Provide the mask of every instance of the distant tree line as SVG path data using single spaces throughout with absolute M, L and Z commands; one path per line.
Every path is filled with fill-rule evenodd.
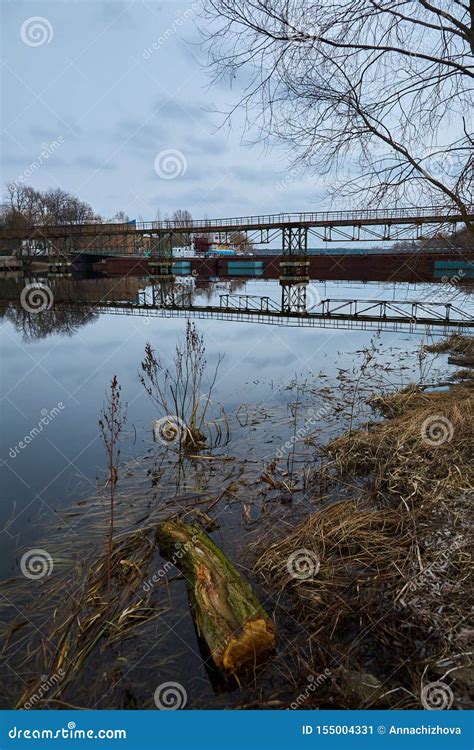
M 101 221 L 100 217 L 96 215 L 91 206 L 74 195 L 58 188 L 52 188 L 42 191 L 26 185 L 19 185 L 15 183 L 10 183 L 6 186 L 6 190 L 0 210 L 0 220 L 3 225 L 10 228 L 16 228 L 36 224 L 46 225 L 61 224 L 80 224 Z
M 51 188 L 42 191 L 27 185 L 15 183 L 8 183 L 0 208 L 0 224 L 7 228 L 19 228 L 35 225 L 47 226 L 58 225 L 69 225 L 91 223 L 127 223 L 131 220 L 124 210 L 119 210 L 112 218 L 105 218 L 98 214 L 88 203 L 81 200 L 75 195 L 59 188 Z M 177 209 L 170 215 L 163 215 L 158 208 L 155 217 L 157 221 L 171 221 L 175 226 L 186 227 L 193 223 L 193 217 L 188 209 Z M 253 247 L 244 232 L 232 232 L 227 239 L 238 251 L 243 252 Z M 183 232 L 171 232 L 171 247 L 191 247 L 193 239 L 191 233 Z M 47 249 L 45 243 L 40 240 L 33 242 L 29 248 L 23 247 L 22 253 L 41 254 Z M 156 250 L 169 248 L 170 237 L 164 236 L 153 240 Z M 19 248 L 12 246 L 12 252 L 17 252 Z M 0 254 L 7 249 L 2 248 Z M 201 236 L 207 236 L 204 231 Z
M 417 240 L 404 239 L 394 243 L 389 250 L 392 251 L 427 251 L 425 252 L 435 251 L 454 250 L 462 254 L 463 251 L 472 251 L 472 235 L 468 228 L 463 228 L 454 233 L 438 232 L 430 236 Z

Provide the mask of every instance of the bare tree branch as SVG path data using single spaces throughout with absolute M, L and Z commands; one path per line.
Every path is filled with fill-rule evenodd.
M 248 82 L 228 116 L 237 108 L 243 109 L 247 126 L 259 125 L 262 140 L 282 139 L 294 148 L 297 158 L 323 175 L 339 177 L 334 191 L 359 202 L 420 204 L 421 199 L 458 209 L 469 226 L 472 209 L 473 160 L 472 156 L 473 60 L 474 0 L 469 5 L 453 0 L 435 4 L 434 0 L 357 0 L 353 1 L 261 0 L 205 0 L 203 33 L 214 78 L 230 77 L 232 81 L 240 70 Z

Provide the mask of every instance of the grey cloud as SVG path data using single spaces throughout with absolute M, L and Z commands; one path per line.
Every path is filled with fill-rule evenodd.
M 215 134 L 217 135 L 208 134 L 210 135 L 198 136 L 192 135 L 188 140 L 187 145 L 192 149 L 193 153 L 207 155 L 221 155 L 230 151 L 230 147 L 225 140 L 222 135 Z
M 190 119 L 203 124 L 210 121 L 210 112 L 199 102 L 193 102 L 185 100 L 178 101 L 174 99 L 164 98 L 158 101 L 153 105 L 153 109 L 159 116 L 162 120 L 169 121 L 179 124 Z M 186 122 L 187 127 L 189 127 L 189 122 Z
M 14 180 L 37 158 L 43 144 L 63 137 L 65 143 L 27 181 L 34 187 L 60 186 L 67 190 L 80 185 L 81 197 L 106 217 L 132 204 L 129 214 L 153 219 L 155 205 L 168 212 L 179 207 L 189 208 L 198 216 L 225 216 L 281 210 L 311 210 L 316 204 L 320 186 L 303 175 L 277 193 L 276 186 L 287 174 L 281 167 L 287 159 L 278 151 L 251 150 L 239 141 L 245 114 L 237 110 L 232 128 L 215 129 L 223 122 L 219 112 L 227 111 L 245 85 L 245 72 L 231 83 L 210 86 L 206 71 L 199 63 L 200 50 L 194 45 L 185 46 L 189 39 L 197 39 L 191 18 L 171 35 L 161 49 L 147 60 L 141 59 L 142 54 L 181 10 L 193 4 L 187 0 L 159 4 L 151 0 L 113 0 L 106 2 L 44 0 L 40 13 L 37 0 L 17 0 L 3 3 L 3 55 L 25 86 L 19 85 L 16 77 L 7 75 L 5 91 L 9 101 L 8 122 L 12 121 L 11 134 L 19 143 L 5 135 L 3 146 L 3 181 Z M 44 14 L 54 26 L 53 42 L 37 49 L 22 46 L 19 31 L 23 18 Z M 160 180 L 154 170 L 154 161 L 159 151 L 177 148 L 187 159 L 187 173 L 175 181 Z M 44 91 L 43 101 L 28 107 L 31 91 Z M 87 81 L 64 62 L 68 58 L 88 77 Z M 140 62 L 135 66 L 127 64 L 131 56 Z
M 108 162 L 95 157 L 90 155 L 84 156 L 77 156 L 72 163 L 80 167 L 84 167 L 88 169 L 114 170 L 118 167 L 112 162 Z
M 94 4 L 97 9 L 97 13 L 99 21 L 105 24 L 111 29 L 133 29 L 136 25 L 133 17 L 129 10 L 135 4 L 134 0 L 130 3 L 125 0 L 103 0 Z

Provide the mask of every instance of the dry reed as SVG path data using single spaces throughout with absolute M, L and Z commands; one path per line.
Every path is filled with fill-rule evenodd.
M 306 702 L 305 707 L 328 704 L 348 708 L 384 707 L 421 708 L 421 686 L 447 673 L 457 708 L 468 705 L 465 674 L 471 663 L 466 641 L 471 631 L 465 622 L 470 595 L 469 572 L 472 561 L 470 544 L 470 500 L 472 496 L 472 385 L 462 383 L 446 391 L 428 393 L 414 386 L 371 401 L 386 417 L 384 421 L 344 435 L 330 442 L 327 448 L 336 488 L 352 477 L 358 488 L 355 499 L 337 502 L 314 513 L 285 536 L 261 541 L 266 549 L 254 565 L 282 609 L 285 603 L 300 625 L 300 638 L 292 646 L 297 654 L 307 653 L 306 660 L 301 661 L 302 674 L 317 674 L 329 668 L 332 676 Z M 311 576 L 296 576 L 288 562 L 298 552 L 320 562 Z

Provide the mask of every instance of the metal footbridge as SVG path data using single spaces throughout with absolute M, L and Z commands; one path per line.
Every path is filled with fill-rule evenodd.
M 118 223 L 73 223 L 33 225 L 18 227 L 0 227 L 0 244 L 18 249 L 24 243 L 30 243 L 51 252 L 72 254 L 113 250 L 116 254 L 139 255 L 147 251 L 154 255 L 161 257 L 171 254 L 172 248 L 185 238 L 213 234 L 219 242 L 229 242 L 235 232 L 244 233 L 254 244 L 267 244 L 281 236 L 283 254 L 306 254 L 309 235 L 326 242 L 336 241 L 391 241 L 403 239 L 422 239 L 425 232 L 429 235 L 443 231 L 454 232 L 468 222 L 474 221 L 474 208 L 466 218 L 456 207 L 430 206 L 430 207 L 344 211 L 303 212 L 281 213 L 211 219 L 191 219 L 187 222 L 170 220 Z

